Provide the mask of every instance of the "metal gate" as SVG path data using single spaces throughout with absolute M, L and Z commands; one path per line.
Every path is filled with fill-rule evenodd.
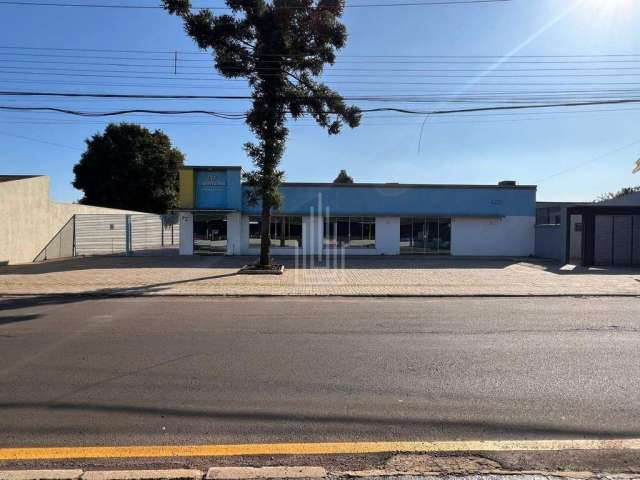
M 40 253 L 33 261 L 39 261 L 80 256 L 101 255 L 158 255 L 177 254 L 179 246 L 179 225 L 176 215 L 132 214 L 78 214 L 73 216 Z
M 640 215 L 596 215 L 595 220 L 594 251 L 594 264 L 600 266 L 607 266 L 611 265 L 618 266 L 640 265 Z

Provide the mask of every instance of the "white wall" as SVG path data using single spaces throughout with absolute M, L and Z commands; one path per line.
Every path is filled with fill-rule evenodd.
M 376 217 L 376 253 L 386 255 L 398 255 L 400 252 L 400 217 Z
M 517 216 L 510 216 L 499 219 L 495 218 L 466 218 L 458 217 L 452 219 L 452 240 L 451 251 L 452 255 L 467 256 L 526 256 L 533 255 L 535 246 L 535 217 Z
M 241 240 L 242 236 L 242 215 L 238 212 L 234 212 L 227 215 L 227 255 L 239 255 L 242 250 Z
M 180 233 L 180 240 L 179 251 L 180 255 L 193 255 L 193 215 L 190 213 L 181 212 L 179 215 Z
M 52 202 L 49 196 L 49 178 L 45 176 L 34 177 L 0 182 L 0 217 L 3 223 L 0 229 L 0 263 L 23 263 L 32 262 L 65 224 L 76 214 L 141 213 L 137 212 L 76 204 Z

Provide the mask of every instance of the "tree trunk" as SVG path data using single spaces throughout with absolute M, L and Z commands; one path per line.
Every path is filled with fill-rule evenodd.
M 260 266 L 270 266 L 271 262 L 270 255 L 270 219 L 271 215 L 270 213 L 271 207 L 263 200 L 261 218 L 261 237 L 260 260 Z

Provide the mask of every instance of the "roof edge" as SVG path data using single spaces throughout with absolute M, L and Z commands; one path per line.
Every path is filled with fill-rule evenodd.
M 280 186 L 295 187 L 323 187 L 348 188 L 350 187 L 363 188 L 437 188 L 480 189 L 516 189 L 537 190 L 537 185 L 518 185 L 514 186 L 506 185 L 472 184 L 416 184 L 394 183 L 361 183 L 345 184 L 310 182 L 283 182 Z

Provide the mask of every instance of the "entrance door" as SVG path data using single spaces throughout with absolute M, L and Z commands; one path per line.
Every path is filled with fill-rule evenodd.
M 226 216 L 220 215 L 211 215 L 195 214 L 193 222 L 193 230 L 194 254 L 204 255 L 211 254 L 225 254 L 227 251 L 227 221 Z
M 400 249 L 401 253 L 414 254 L 433 254 L 446 255 L 450 254 L 451 226 L 451 219 L 442 217 L 402 217 L 400 220 Z

